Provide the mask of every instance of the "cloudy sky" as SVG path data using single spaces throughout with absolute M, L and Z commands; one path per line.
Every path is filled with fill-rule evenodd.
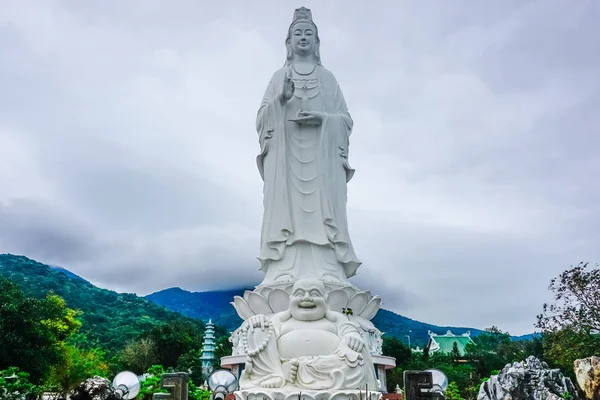
M 284 39 L 295 7 L 309 6 L 320 31 L 322 61 L 338 78 L 355 122 L 349 159 L 358 172 L 349 185 L 348 222 L 356 250 L 363 263 L 352 282 L 383 296 L 385 308 L 425 322 L 483 328 L 495 324 L 513 334 L 527 334 L 548 295 L 549 280 L 579 260 L 600 261 L 600 155 L 600 3 L 594 0 L 434 1 L 304 1 L 132 1 L 0 1 L 0 250 L 65 267 L 101 287 L 143 295 L 175 285 L 194 292 L 258 284 L 262 278 L 257 259 L 262 211 L 262 183 L 254 162 L 259 149 L 254 118 L 268 80 L 285 59 Z

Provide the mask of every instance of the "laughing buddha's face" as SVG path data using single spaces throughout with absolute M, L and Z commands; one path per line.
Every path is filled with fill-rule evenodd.
M 293 318 L 302 321 L 315 321 L 324 318 L 328 310 L 328 305 L 325 296 L 325 289 L 322 283 L 317 280 L 308 279 L 296 281 L 290 299 L 290 311 Z

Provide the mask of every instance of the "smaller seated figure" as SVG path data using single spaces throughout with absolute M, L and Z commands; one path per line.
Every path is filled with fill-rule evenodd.
M 364 389 L 366 385 L 371 388 L 377 388 L 377 382 L 371 358 L 357 327 L 343 314 L 329 310 L 325 295 L 325 288 L 320 280 L 313 279 L 304 279 L 296 282 L 290 297 L 289 309 L 270 316 L 256 315 L 246 320 L 242 326 L 242 340 L 247 356 L 245 369 L 240 379 L 241 390 L 257 388 L 280 388 L 317 390 L 330 389 Z

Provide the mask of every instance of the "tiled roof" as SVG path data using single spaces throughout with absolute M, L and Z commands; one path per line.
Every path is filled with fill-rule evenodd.
M 456 343 L 460 354 L 463 355 L 465 354 L 465 350 L 468 343 L 474 343 L 470 336 L 470 332 L 460 335 L 454 335 L 450 330 L 446 334 L 442 335 L 436 334 L 429 331 L 430 339 L 428 344 L 430 348 L 430 352 L 452 353 L 455 342 Z

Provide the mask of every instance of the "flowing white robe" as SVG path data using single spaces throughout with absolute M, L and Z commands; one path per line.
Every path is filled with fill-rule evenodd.
M 266 275 L 263 285 L 281 280 L 295 280 L 305 277 L 315 277 L 325 280 L 347 283 L 347 278 L 354 275 L 360 263 L 353 249 L 348 230 L 346 209 L 347 195 L 346 183 L 352 178 L 354 171 L 348 163 L 348 146 L 353 124 L 340 88 L 333 74 L 318 64 L 311 76 L 319 83 L 314 96 L 304 103 L 298 95 L 301 90 L 297 87 L 295 96 L 283 106 L 278 98 L 290 67 L 285 67 L 275 72 L 265 93 L 257 118 L 257 128 L 261 150 L 257 160 L 258 167 L 264 182 L 264 213 L 259 260 Z M 299 110 L 308 105 L 310 111 L 324 112 L 325 117 L 321 125 L 302 125 L 289 121 Z M 294 78 L 305 78 L 296 74 Z

